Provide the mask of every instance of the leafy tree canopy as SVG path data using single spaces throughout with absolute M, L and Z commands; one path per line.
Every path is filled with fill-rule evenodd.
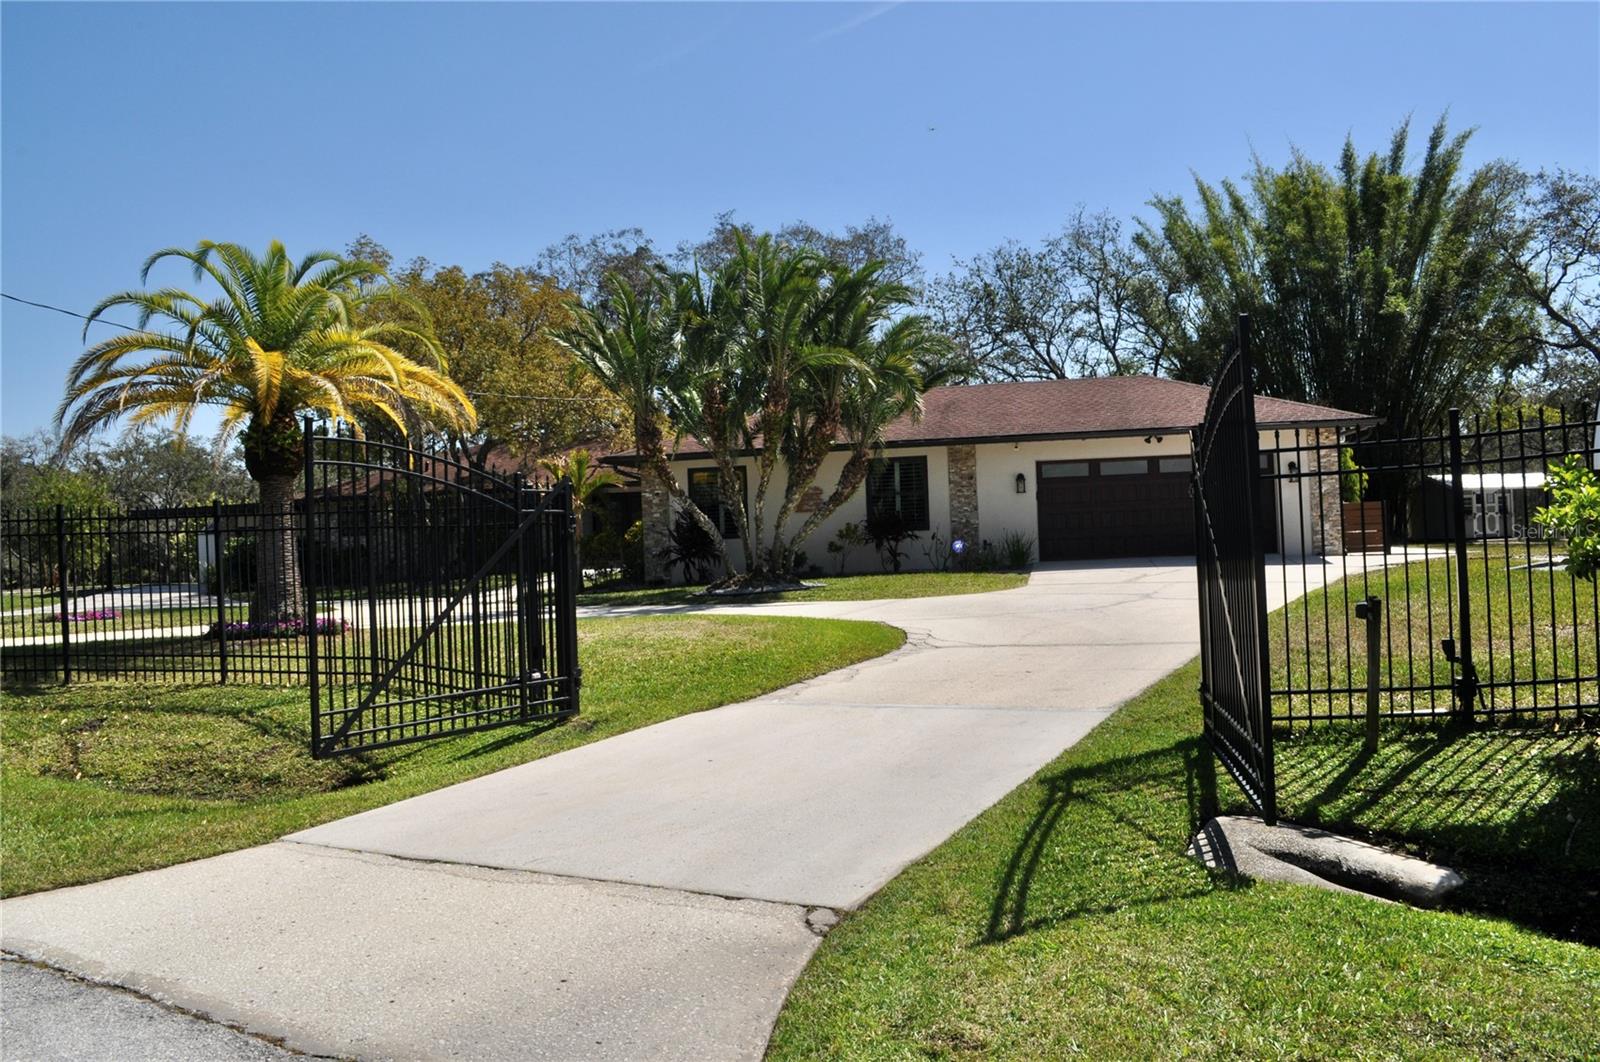
M 132 428 L 113 441 L 81 446 L 63 455 L 55 437 L 42 431 L 23 437 L 6 437 L 0 444 L 0 495 L 8 508 L 60 504 L 75 507 L 157 508 L 207 505 L 214 499 L 228 503 L 252 500 L 257 490 L 244 470 L 238 449 L 217 452 L 202 439 L 184 437 L 170 430 Z
M 1138 310 L 1149 298 L 1153 272 L 1125 241 L 1121 223 L 1108 213 L 1089 214 L 1081 209 L 1059 232 L 1032 246 L 1012 241 L 954 265 L 954 269 L 931 285 L 927 300 L 940 327 L 970 359 L 977 377 L 988 380 L 1047 379 L 1160 372 L 1166 350 L 1159 335 L 1152 333 Z
M 890 220 L 872 216 L 857 224 L 846 225 L 842 232 L 824 230 L 804 221 L 794 221 L 766 235 L 778 247 L 810 252 L 832 265 L 855 270 L 877 262 L 881 281 L 917 289 L 924 283 L 920 253 L 911 248 Z M 739 255 L 739 243 L 752 244 L 762 236 L 751 223 L 738 221 L 731 210 L 718 214 L 710 232 L 701 240 L 680 242 L 673 256 L 673 264 L 680 270 L 702 269 L 714 272 Z
M 1544 315 L 1546 328 L 1542 338 L 1548 356 L 1555 359 L 1577 354 L 1600 366 L 1600 177 L 1561 170 L 1527 175 L 1511 171 L 1507 178 L 1519 191 L 1517 223 L 1503 238 L 1503 247 L 1514 268 L 1520 290 Z
M 1281 170 L 1259 160 L 1244 184 L 1196 182 L 1196 206 L 1174 196 L 1154 199 L 1155 219 L 1142 224 L 1134 240 L 1157 275 L 1159 297 L 1141 308 L 1151 330 L 1171 352 L 1173 375 L 1203 382 L 1218 362 L 1239 312 L 1253 316 L 1261 388 L 1268 393 L 1378 414 L 1397 427 L 1414 428 L 1436 420 L 1447 407 L 1481 393 L 1498 375 L 1531 360 L 1538 324 L 1506 254 L 1514 224 L 1514 185 L 1507 167 L 1495 164 L 1464 175 L 1461 158 L 1470 133 L 1450 135 L 1442 118 L 1433 128 L 1418 166 L 1408 167 L 1409 129 L 1401 125 L 1385 153 L 1362 157 L 1348 140 L 1334 171 L 1297 152 Z
M 543 456 L 586 443 L 615 444 L 627 429 L 627 412 L 548 335 L 569 323 L 568 291 L 540 267 L 497 264 L 473 274 L 458 266 L 440 266 L 420 256 L 393 273 L 393 282 L 427 311 L 452 378 L 470 395 L 479 413 L 475 431 L 459 436 L 476 458 L 498 443 L 519 455 Z M 388 251 L 364 235 L 350 245 L 347 252 L 376 262 L 390 259 Z

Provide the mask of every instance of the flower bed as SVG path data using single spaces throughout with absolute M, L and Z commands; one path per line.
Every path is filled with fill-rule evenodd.
M 68 613 L 66 617 L 69 622 L 77 623 L 119 619 L 122 613 L 115 609 L 100 609 L 74 613 Z M 62 613 L 57 612 L 50 615 L 50 621 L 59 622 L 63 619 Z
M 236 621 L 212 625 L 205 637 L 232 640 L 303 637 L 308 633 L 309 623 L 303 619 L 263 622 Z M 350 629 L 350 624 L 342 619 L 323 617 L 316 622 L 316 633 L 325 636 L 339 636 Z

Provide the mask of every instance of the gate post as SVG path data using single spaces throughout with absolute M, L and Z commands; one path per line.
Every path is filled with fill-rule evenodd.
M 1459 667 L 1456 689 L 1459 713 L 1470 719 L 1478 688 L 1478 681 L 1473 658 L 1470 594 L 1470 583 L 1467 558 L 1467 536 L 1464 497 L 1461 410 L 1453 407 L 1449 411 L 1450 441 L 1450 462 L 1452 482 L 1452 517 L 1456 571 L 1458 622 L 1456 645 L 1445 646 L 1447 659 Z
M 70 685 L 72 676 L 70 654 L 70 622 L 67 556 L 67 541 L 64 505 L 58 503 L 55 508 L 57 544 L 58 584 L 58 605 L 60 612 L 60 624 L 62 644 L 62 680 L 64 685 Z
M 317 609 L 312 558 L 309 549 L 303 551 L 301 571 L 307 620 L 307 635 L 308 677 L 311 705 L 311 741 L 314 757 L 321 746 L 321 713 Z M 315 465 L 313 423 L 312 417 L 309 413 L 303 420 L 304 495 L 303 518 L 303 542 L 309 544 L 313 535 Z M 292 531 L 292 509 L 290 515 Z
M 1377 750 L 1379 739 L 1379 713 L 1380 685 L 1379 664 L 1381 648 L 1382 600 L 1376 596 L 1370 596 L 1355 605 L 1355 616 L 1366 623 L 1366 689 L 1364 750 L 1370 753 Z
M 517 668 L 521 707 L 526 708 L 528 704 L 528 687 L 530 676 L 530 654 L 529 637 L 538 617 L 530 615 L 530 595 L 534 593 L 535 580 L 529 577 L 529 554 L 526 530 L 517 534 L 515 567 L 516 637 Z M 527 489 L 523 475 L 520 471 L 514 474 L 513 483 L 516 502 L 513 526 L 518 526 L 524 521 L 527 503 Z
M 1267 622 L 1266 577 L 1258 514 L 1260 499 L 1260 442 L 1255 410 L 1255 383 L 1251 320 L 1247 313 L 1237 317 L 1237 343 L 1241 365 L 1241 406 L 1244 492 L 1241 501 L 1246 514 L 1245 536 L 1251 556 L 1247 576 L 1254 585 L 1250 589 L 1254 616 L 1249 619 L 1254 628 L 1254 659 L 1247 666 L 1255 672 L 1245 676 L 1254 688 L 1249 691 L 1255 701 L 1254 712 L 1261 759 L 1261 814 L 1266 825 L 1275 825 L 1277 820 L 1275 756 L 1272 727 L 1270 647 Z
M 226 589 L 223 560 L 224 541 L 220 499 L 213 498 L 212 509 L 213 563 L 217 586 L 216 634 L 219 652 L 220 684 L 226 684 L 228 680 L 228 646 L 225 597 Z
M 562 501 L 561 515 L 562 547 L 557 563 L 558 579 L 558 604 L 560 623 L 559 667 L 567 686 L 567 711 L 578 712 L 581 683 L 581 671 L 578 663 L 576 613 L 576 595 L 582 579 L 577 543 L 578 521 L 575 502 L 575 488 L 571 479 L 564 478 L 561 483 Z

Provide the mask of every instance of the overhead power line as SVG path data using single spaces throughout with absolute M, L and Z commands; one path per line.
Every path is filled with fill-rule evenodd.
M 538 395 L 470 390 L 464 389 L 466 393 L 474 397 L 489 397 L 525 400 L 600 404 L 614 401 L 613 399 L 600 397 Z M 0 298 L 37 308 L 51 311 L 89 322 L 89 316 L 65 308 L 16 296 L 9 293 L 0 292 Z M 142 331 L 146 330 L 101 318 L 95 318 L 94 322 L 127 331 Z

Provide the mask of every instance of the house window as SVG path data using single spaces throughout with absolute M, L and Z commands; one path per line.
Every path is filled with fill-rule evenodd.
M 1124 459 L 1122 460 L 1108 460 L 1100 462 L 1099 471 L 1102 476 L 1139 475 L 1149 474 L 1149 462 L 1145 459 Z
M 1085 460 L 1076 462 L 1047 462 L 1041 463 L 1039 475 L 1043 478 L 1068 478 L 1087 477 L 1089 473 L 1089 464 Z
M 714 468 L 691 469 L 688 473 L 688 497 L 721 528 L 725 539 L 737 538 L 739 532 L 737 515 L 722 501 L 719 470 Z M 740 465 L 735 469 L 737 476 L 739 497 L 748 507 L 748 495 L 746 469 Z
M 903 519 L 908 530 L 921 531 L 930 529 L 929 512 L 927 460 L 925 456 L 876 459 L 870 466 L 867 481 L 867 507 L 869 520 L 891 513 L 898 513 Z

